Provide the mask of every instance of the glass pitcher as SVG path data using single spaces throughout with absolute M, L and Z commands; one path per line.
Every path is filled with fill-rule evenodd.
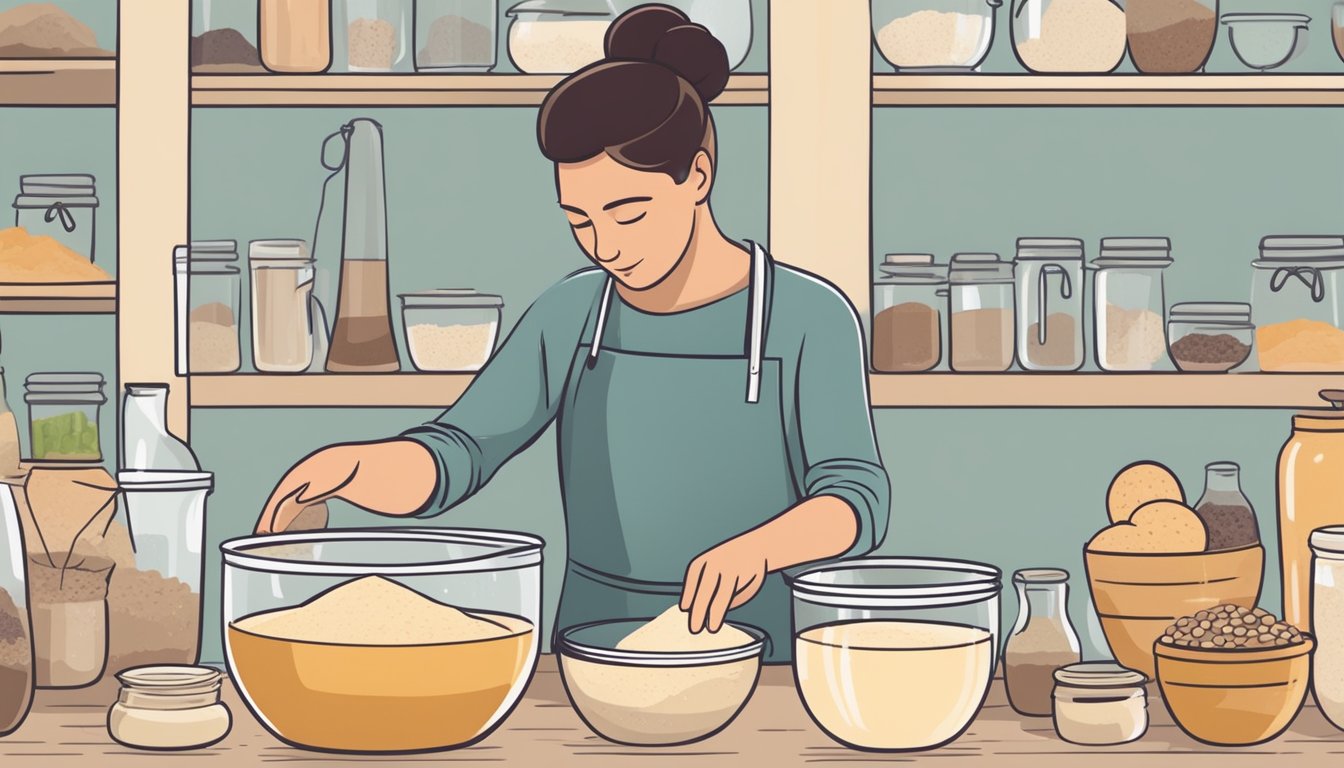
M 1081 661 L 1081 644 L 1068 616 L 1067 604 L 1069 573 L 1061 569 L 1037 568 L 1016 571 L 1013 578 L 1019 600 L 1019 613 L 1016 625 L 1009 636 L 1004 649 L 1005 682 L 1010 703 L 1016 712 L 1030 716 L 1048 716 L 1052 714 L 1052 694 L 1055 682 L 1054 674 L 1057 669 Z
M 400 364 L 390 311 L 384 165 L 381 124 L 369 119 L 360 118 L 351 121 L 323 142 L 323 164 L 333 175 L 345 170 L 344 228 L 341 249 L 341 270 L 338 301 L 326 367 L 329 372 L 386 372 L 399 370 Z M 340 162 L 334 165 L 326 163 L 327 142 L 339 137 L 345 143 L 345 152 Z
M 1252 506 L 1242 491 L 1239 480 L 1240 466 L 1232 462 L 1217 462 L 1206 465 L 1206 490 L 1194 507 L 1208 529 L 1209 537 L 1206 551 L 1214 552 L 1251 546 L 1259 543 L 1260 539 L 1256 517 Z
M 1017 356 L 1023 368 L 1030 371 L 1076 371 L 1084 364 L 1083 285 L 1083 241 L 1071 238 L 1019 239 L 1016 258 Z
M 194 471 L 199 469 L 199 463 L 188 445 L 169 432 L 167 425 L 167 400 L 169 389 L 168 384 L 127 384 L 123 407 L 123 441 L 121 461 L 123 470 L 141 470 Z

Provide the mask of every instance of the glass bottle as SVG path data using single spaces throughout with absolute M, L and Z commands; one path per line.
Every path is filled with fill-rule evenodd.
M 167 426 L 167 398 L 169 387 L 165 384 L 127 384 L 123 408 L 123 423 L 122 468 L 127 470 L 194 471 L 199 469 L 198 461 L 186 443 L 170 433 Z
M 4 377 L 4 369 L 0 366 L 0 477 L 10 477 L 18 475 L 20 471 L 21 448 L 16 418 L 9 406 L 7 400 L 7 389 Z
M 4 483 L 0 488 L 0 555 L 7 567 L 0 567 L 0 737 L 8 735 L 21 725 L 28 714 L 34 691 L 33 650 L 26 584 L 26 560 L 19 515 L 12 487 Z
M 1213 552 L 1250 546 L 1259 543 L 1259 531 L 1253 508 L 1241 489 L 1239 479 L 1240 466 L 1232 462 L 1216 462 L 1206 465 L 1206 489 L 1194 507 L 1208 530 L 1208 540 L 1207 551 Z
M 1052 693 L 1055 683 L 1054 673 L 1058 668 L 1081 662 L 1080 641 L 1068 617 L 1067 606 L 1069 573 L 1061 569 L 1037 568 L 1016 571 L 1013 577 L 1019 600 L 1018 620 L 1006 643 L 1004 652 L 1005 682 L 1010 703 L 1019 714 L 1031 716 L 1048 716 L 1052 714 Z
M 1304 631 L 1311 631 L 1310 594 L 1313 575 L 1309 537 L 1316 528 L 1344 525 L 1344 505 L 1339 504 L 1344 495 L 1344 390 L 1324 390 L 1319 395 L 1332 404 L 1334 408 L 1307 410 L 1294 416 L 1292 433 L 1280 454 L 1278 469 L 1278 515 L 1284 620 Z

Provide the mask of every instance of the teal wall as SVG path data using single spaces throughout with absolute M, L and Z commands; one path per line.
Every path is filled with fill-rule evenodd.
M 956 249 L 994 249 L 1007 254 L 1020 235 L 1071 235 L 1086 238 L 1091 256 L 1101 235 L 1168 234 L 1176 243 L 1176 264 L 1167 275 L 1169 300 L 1247 298 L 1255 241 L 1272 232 L 1338 231 L 1344 203 L 1340 111 L 1294 109 L 881 109 L 874 116 L 874 259 L 889 250 L 932 250 L 944 259 Z M 549 167 L 535 149 L 533 109 L 231 110 L 200 109 L 193 112 L 192 236 L 199 238 L 310 237 L 323 173 L 316 160 L 320 139 L 352 116 L 371 116 L 386 125 L 393 291 L 440 286 L 468 286 L 503 293 L 507 326 L 545 286 L 583 263 L 555 206 Z M 1202 489 L 1201 465 L 1217 458 L 1242 462 L 1246 490 L 1273 545 L 1275 454 L 1289 432 L 1285 411 L 1051 410 L 880 410 L 874 419 L 894 487 L 892 524 L 883 552 L 953 556 L 992 562 L 1007 570 L 1034 565 L 1064 565 L 1076 574 L 1072 616 L 1096 656 L 1101 636 L 1089 623 L 1080 559 L 1081 544 L 1104 522 L 1103 494 L 1113 471 L 1136 458 L 1157 458 L 1177 469 L 1192 496 Z M 207 552 L 223 539 L 250 531 L 261 503 L 286 466 L 322 443 L 387 435 L 435 415 L 431 410 L 201 410 L 192 415 L 193 441 L 204 465 L 219 475 L 211 502 Z M 18 173 L 92 169 L 104 190 L 99 247 L 110 256 L 114 237 L 114 122 L 111 110 L 8 110 L 0 110 L 0 201 L 15 193 Z M 485 492 L 432 523 L 532 530 L 548 539 L 547 602 L 553 604 L 564 543 L 552 438 L 549 434 L 502 471 Z M 113 322 L 108 318 L 0 318 L 0 364 L 5 365 L 12 405 L 21 404 L 21 376 L 36 369 L 113 370 Z M 714 204 L 726 231 L 737 237 L 766 237 L 767 112 L 764 108 L 721 108 L 723 166 Z M 1326 35 L 1329 0 L 1303 0 L 1294 6 L 1315 16 L 1313 47 L 1295 69 L 1342 71 Z M 219 564 L 208 564 L 205 659 L 218 659 Z M 1016 68 L 1003 26 L 986 69 L 1009 72 Z M 100 8 L 99 42 L 113 25 L 105 0 L 66 0 L 67 8 Z M 1266 606 L 1278 610 L 1277 566 L 1271 552 L 1265 583 Z M 1240 71 L 1222 36 L 1210 69 Z M 333 525 L 380 523 L 354 510 L 336 509 Z M 104 449 L 111 451 L 111 408 L 104 408 Z M 763 67 L 764 51 L 758 40 L 747 69 Z M 1254 2 L 1226 0 L 1224 10 L 1252 10 Z M 1004 596 L 1006 621 L 1016 613 L 1015 599 Z

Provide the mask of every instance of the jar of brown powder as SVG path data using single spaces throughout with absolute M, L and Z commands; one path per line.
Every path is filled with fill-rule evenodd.
M 963 253 L 952 256 L 949 278 L 951 327 L 950 338 L 950 363 L 953 370 L 959 372 L 1001 372 L 1010 369 L 1014 356 L 1014 264 L 1001 261 L 997 253 Z
M 1030 371 L 1077 371 L 1084 363 L 1083 323 L 1083 240 L 1069 238 L 1025 238 L 1018 241 L 1016 258 L 1017 356 L 1023 368 Z
M 934 264 L 934 257 L 929 254 L 888 254 L 879 269 L 880 274 L 873 287 L 872 367 L 875 371 L 885 373 L 924 372 L 936 368 L 942 359 L 943 311 L 947 302 L 947 267 Z
M 1019 613 L 1017 622 L 1005 645 L 1004 655 L 1006 688 L 1010 704 L 1018 713 L 1029 716 L 1049 716 L 1052 712 L 1052 692 L 1055 686 L 1055 670 L 1081 661 L 1081 651 L 1079 639 L 1068 617 L 1067 606 L 1069 573 L 1065 570 L 1050 568 L 1035 568 L 1016 571 L 1013 578 L 1019 600 Z
M 1194 73 L 1203 69 L 1209 57 L 1217 37 L 1218 0 L 1128 0 L 1126 11 L 1127 36 L 1129 49 L 1135 67 L 1142 73 Z

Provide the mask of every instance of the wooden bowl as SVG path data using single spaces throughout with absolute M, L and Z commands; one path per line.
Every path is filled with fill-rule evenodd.
M 1156 644 L 1154 648 L 1159 686 L 1170 714 L 1183 731 L 1193 738 L 1207 744 L 1222 746 L 1248 746 L 1272 740 L 1288 728 L 1303 705 L 1308 688 L 1313 640 L 1304 634 L 1304 642 L 1290 646 L 1261 649 L 1198 649 Z
M 1167 628 L 1178 619 L 1221 604 L 1233 604 L 1252 609 L 1257 604 L 1263 576 L 1264 548 L 1256 545 L 1214 553 L 1168 554 L 1084 552 L 1084 561 L 1093 602 L 1112 653 L 1121 665 L 1143 672 L 1151 679 L 1155 676 L 1154 644 Z

